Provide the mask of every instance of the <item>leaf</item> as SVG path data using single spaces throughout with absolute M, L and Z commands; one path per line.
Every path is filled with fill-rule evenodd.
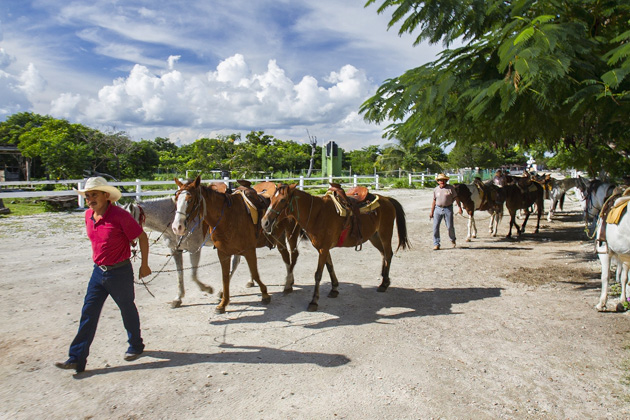
M 629 72 L 630 74 L 630 68 L 621 68 L 617 69 L 613 69 L 603 74 L 601 78 L 603 82 L 611 88 L 617 88 L 622 81 Z
M 513 42 L 513 45 L 517 45 L 528 40 L 529 39 L 534 35 L 535 31 L 534 27 L 529 27 L 524 30 L 517 36 Z

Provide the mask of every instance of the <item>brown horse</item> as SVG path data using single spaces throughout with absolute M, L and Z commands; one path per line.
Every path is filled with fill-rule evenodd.
M 314 311 L 318 309 L 319 289 L 324 265 L 327 266 L 331 278 L 332 290 L 327 297 L 338 297 L 338 280 L 335 274 L 329 249 L 336 247 L 358 247 L 368 239 L 382 254 L 381 283 L 377 290 L 384 293 L 390 284 L 389 272 L 393 254 L 392 241 L 394 222 L 396 222 L 399 241 L 397 251 L 401 246 L 404 250 L 409 247 L 404 210 L 399 202 L 390 197 L 377 195 L 380 206 L 365 214 L 360 214 L 358 222 L 338 215 L 335 204 L 329 195 L 321 197 L 312 195 L 297 189 L 295 184 L 291 185 L 281 184 L 278 188 L 262 221 L 263 228 L 269 233 L 279 221 L 289 218 L 296 220 L 305 232 L 319 253 L 318 264 L 315 274 L 315 291 L 307 310 Z M 348 233 L 353 223 L 359 223 L 360 237 Z
M 506 238 L 511 238 L 512 227 L 515 226 L 517 231 L 517 236 L 520 236 L 525 231 L 525 227 L 530 215 L 530 207 L 535 204 L 537 211 L 537 225 L 534 233 L 539 233 L 540 220 L 544 211 L 544 195 L 545 187 L 538 182 L 532 180 L 528 177 L 519 178 L 515 177 L 516 183 L 506 185 L 503 189 L 505 192 L 505 204 L 510 216 L 510 222 L 509 231 Z M 516 213 L 520 208 L 525 214 L 525 218 L 520 228 L 515 221 Z
M 277 246 L 287 267 L 286 283 L 293 283 L 293 270 L 298 256 L 297 243 L 301 230 L 292 220 L 280 225 L 269 235 L 263 234 L 259 224 L 254 224 L 243 194 L 230 194 L 223 188 L 200 185 L 201 180 L 199 176 L 193 181 L 185 184 L 175 179 L 178 189 L 175 195 L 177 208 L 172 227 L 175 234 L 182 235 L 186 234 L 188 221 L 200 217 L 204 231 L 210 231 L 210 238 L 216 248 L 222 270 L 223 289 L 221 302 L 216 308 L 216 312 L 224 313 L 230 298 L 229 288 L 231 255 L 243 255 L 249 266 L 251 277 L 260 287 L 263 303 L 269 303 L 271 298 L 260 278 L 257 267 L 256 248 L 265 246 L 272 247 Z

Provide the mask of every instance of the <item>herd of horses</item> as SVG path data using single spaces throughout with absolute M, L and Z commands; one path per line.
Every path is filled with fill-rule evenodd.
M 137 220 L 153 231 L 159 232 L 175 261 L 178 275 L 178 294 L 171 304 L 174 308 L 180 306 L 185 295 L 182 255 L 185 251 L 189 252 L 193 280 L 204 292 L 213 293 L 212 287 L 199 281 L 197 272 L 203 245 L 212 245 L 216 248 L 222 273 L 221 300 L 215 311 L 223 314 L 230 300 L 230 281 L 242 255 L 247 262 L 252 280 L 247 285 L 259 284 L 263 303 L 270 302 L 271 297 L 258 272 L 256 250 L 261 247 L 278 248 L 286 267 L 284 293 L 291 293 L 294 282 L 293 270 L 298 258 L 298 240 L 306 237 L 318 252 L 314 291 L 307 310 L 318 310 L 319 288 L 325 265 L 333 285 L 327 297 L 338 297 L 338 282 L 330 252 L 334 247 L 354 247 L 359 250 L 368 240 L 382 255 L 381 282 L 376 291 L 385 292 L 390 284 L 389 274 L 394 251 L 392 243 L 395 224 L 398 237 L 398 249 L 409 248 L 404 208 L 395 198 L 370 193 L 364 186 L 345 191 L 337 184 L 331 184 L 331 189 L 323 196 L 312 195 L 292 185 L 264 182 L 252 186 L 248 181 L 239 181 L 240 186 L 234 190 L 222 182 L 203 185 L 198 178 L 184 183 L 175 178 L 178 189 L 175 196 L 133 203 L 124 206 Z M 597 252 L 602 265 L 602 291 L 597 309 L 601 311 L 606 309 L 611 263 L 617 262 L 617 276 L 622 286 L 622 300 L 628 299 L 630 255 L 630 217 L 622 210 L 616 222 L 607 222 L 602 213 L 630 201 L 630 189 L 622 196 L 622 190 L 609 183 L 581 178 L 554 179 L 549 175 L 508 178 L 505 185 L 499 186 L 491 180 L 484 182 L 477 178 L 470 184 L 454 184 L 458 196 L 469 217 L 466 242 L 476 237 L 475 211 L 487 211 L 490 215 L 489 232 L 496 237 L 505 206 L 510 216 L 509 230 L 506 237 L 511 238 L 513 226 L 518 237 L 524 233 L 530 214 L 535 212 L 537 216 L 535 232 L 539 232 L 545 199 L 552 200 L 547 219 L 551 221 L 558 208 L 562 210 L 566 193 L 574 188 L 582 204 L 585 224 L 592 227 Z M 515 221 L 520 210 L 523 220 L 520 225 Z

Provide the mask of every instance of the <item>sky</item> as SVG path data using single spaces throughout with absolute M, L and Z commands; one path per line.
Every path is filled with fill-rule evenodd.
M 422 44 L 414 47 L 412 35 L 399 36 L 397 27 L 387 28 L 393 8 L 379 15 L 375 4 L 364 8 L 366 0 L 229 0 L 165 0 L 156 2 L 143 0 L 0 0 L 0 122 L 16 112 L 32 112 L 64 119 L 106 132 L 123 130 L 134 140 L 165 137 L 179 145 L 191 143 L 199 138 L 240 133 L 243 137 L 253 129 L 282 139 L 308 143 L 308 135 L 316 138 L 320 146 L 332 140 L 347 151 L 389 142 L 382 137 L 384 126 L 366 123 L 358 111 L 360 106 L 387 79 L 435 59 L 442 46 Z

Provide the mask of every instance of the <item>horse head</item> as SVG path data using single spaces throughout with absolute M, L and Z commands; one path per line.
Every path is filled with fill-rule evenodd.
M 271 198 L 269 206 L 261 221 L 261 226 L 267 233 L 271 233 L 276 222 L 286 217 L 287 210 L 292 206 L 292 202 L 293 192 L 296 188 L 296 184 L 282 184 L 277 187 L 275 192 Z
M 183 183 L 177 178 L 174 179 L 178 187 L 178 189 L 175 194 L 176 210 L 172 226 L 173 232 L 177 235 L 183 236 L 187 227 L 187 221 L 196 217 L 200 211 L 200 204 L 202 201 L 200 185 L 201 177 L 199 174 L 194 181 Z

